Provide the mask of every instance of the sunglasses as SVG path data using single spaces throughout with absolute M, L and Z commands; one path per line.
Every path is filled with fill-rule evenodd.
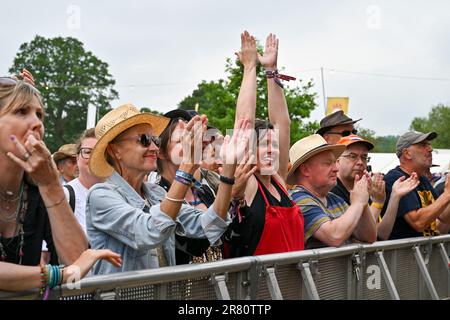
M 331 131 L 325 132 L 329 134 L 334 134 L 341 135 L 343 137 L 348 136 L 352 134 L 357 134 L 357 130 L 355 129 L 354 129 L 350 131 L 348 130 L 340 132 L 335 132 Z
M 13 86 L 17 84 L 17 80 L 13 78 L 9 77 L 0 77 L 0 86 Z
M 146 134 L 139 134 L 139 135 L 126 138 L 115 141 L 118 142 L 126 140 L 134 140 L 141 144 L 142 146 L 147 148 L 148 147 L 151 145 L 151 141 L 152 142 L 159 148 L 161 144 L 161 140 L 159 137 Z

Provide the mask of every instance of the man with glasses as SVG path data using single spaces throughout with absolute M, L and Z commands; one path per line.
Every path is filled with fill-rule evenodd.
M 337 184 L 331 191 L 346 201 L 346 203 L 350 205 L 350 192 L 353 188 L 356 175 L 360 177 L 365 173 L 370 158 L 368 154 L 374 147 L 372 143 L 356 135 L 353 134 L 342 138 L 335 144 L 347 146 L 345 150 L 337 160 L 338 170 L 337 177 Z M 384 183 L 382 187 L 377 193 L 371 195 L 369 202 L 375 201 L 383 205 L 385 199 L 384 188 Z
M 394 182 L 400 177 L 409 177 L 416 173 L 420 182 L 416 188 L 404 196 L 400 201 L 394 226 L 391 234 L 390 239 L 396 239 L 423 236 L 433 236 L 448 233 L 450 226 L 450 184 L 448 180 L 445 186 L 443 194 L 438 198 L 428 179 L 424 176 L 432 164 L 432 153 L 433 149 L 430 142 L 438 136 L 435 132 L 423 133 L 414 131 L 410 131 L 402 135 L 398 140 L 396 146 L 396 153 L 400 161 L 400 165 L 388 172 L 384 179 L 386 183 L 386 191 L 388 198 L 391 194 L 392 186 Z
M 89 167 L 89 161 L 92 150 L 97 142 L 95 135 L 95 129 L 91 128 L 84 131 L 81 135 L 76 144 L 76 158 L 79 170 L 79 177 L 66 184 L 64 190 L 66 197 L 70 204 L 77 220 L 86 234 L 86 200 L 89 189 L 95 184 L 104 181 L 91 174 Z
M 335 144 L 343 137 L 348 136 L 352 134 L 357 134 L 357 130 L 354 128 L 354 124 L 362 119 L 354 120 L 345 115 L 343 111 L 339 110 L 327 116 L 320 121 L 320 127 L 316 133 L 321 135 L 327 142 L 329 144 Z

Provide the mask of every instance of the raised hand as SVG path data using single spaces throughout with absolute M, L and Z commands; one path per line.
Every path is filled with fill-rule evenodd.
M 233 133 L 233 137 L 226 136 L 223 143 L 221 147 L 221 152 L 220 152 L 223 165 L 236 165 L 237 163 L 241 163 L 247 149 L 249 140 L 252 133 L 250 122 L 246 119 L 240 119 L 237 123 Z
M 264 52 L 262 56 L 258 53 L 258 57 L 259 61 L 264 68 L 265 70 L 269 70 L 273 71 L 277 69 L 277 63 L 278 47 L 279 41 L 274 34 L 271 33 L 267 36 L 266 41 L 265 48 Z
M 372 200 L 379 203 L 384 203 L 386 197 L 385 188 L 385 182 L 381 173 L 376 173 L 368 180 L 369 184 L 369 194 Z
M 363 174 L 361 178 L 357 175 L 355 178 L 354 187 L 352 191 L 350 193 L 350 200 L 351 204 L 359 203 L 364 205 L 368 205 L 369 195 L 368 186 L 369 184 L 367 176 Z
M 202 115 L 203 116 L 195 115 L 187 124 L 180 120 L 179 123 L 181 131 L 181 138 L 180 140 L 183 152 L 181 163 L 191 166 L 194 171 L 200 166 L 201 161 L 202 157 L 203 139 L 203 135 L 206 130 L 206 125 L 207 121 L 206 116 Z
M 235 173 L 235 183 L 232 190 L 232 197 L 240 199 L 244 198 L 245 194 L 245 190 L 247 183 L 248 179 L 256 172 L 257 168 L 255 164 L 256 157 L 250 152 L 247 152 L 244 157 L 242 161 L 237 167 Z
M 401 177 L 394 182 L 392 189 L 392 194 L 397 196 L 402 197 L 407 194 L 413 190 L 419 185 L 420 181 L 416 173 L 414 171 L 408 179 L 404 176 Z
M 245 67 L 256 67 L 257 61 L 258 61 L 256 41 L 254 37 L 250 35 L 247 31 L 243 31 L 245 32 L 241 34 L 241 51 L 236 53 L 235 53 L 241 62 L 244 66 Z

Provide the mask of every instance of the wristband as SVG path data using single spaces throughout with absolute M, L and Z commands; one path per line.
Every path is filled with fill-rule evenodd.
M 372 202 L 371 205 L 372 206 L 380 210 L 382 210 L 382 209 L 384 205 L 384 203 L 376 202 Z
M 220 175 L 220 181 L 226 184 L 230 185 L 234 185 L 235 181 L 235 178 L 230 178 Z
M 178 175 L 175 176 L 175 181 L 179 182 L 187 186 L 191 186 L 192 182 L 191 181 L 184 178 Z
M 275 71 L 269 70 L 265 70 L 266 77 L 269 79 L 274 79 L 275 83 L 282 88 L 284 88 L 284 86 L 279 79 L 288 81 L 292 80 L 296 80 L 296 78 L 294 77 L 278 73 L 278 70 L 273 70 Z
M 193 175 L 178 169 L 176 172 L 176 176 L 182 177 L 183 178 L 192 182 L 193 178 L 194 178 Z

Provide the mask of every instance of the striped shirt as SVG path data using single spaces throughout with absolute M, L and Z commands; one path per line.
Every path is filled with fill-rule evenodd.
M 312 237 L 312 236 L 324 222 L 330 221 L 340 217 L 349 207 L 345 200 L 331 192 L 328 193 L 326 197 L 327 202 L 326 205 L 316 196 L 303 187 L 298 185 L 289 191 L 291 197 L 300 208 L 304 216 L 305 244 L 305 249 L 327 246 L 318 240 Z

